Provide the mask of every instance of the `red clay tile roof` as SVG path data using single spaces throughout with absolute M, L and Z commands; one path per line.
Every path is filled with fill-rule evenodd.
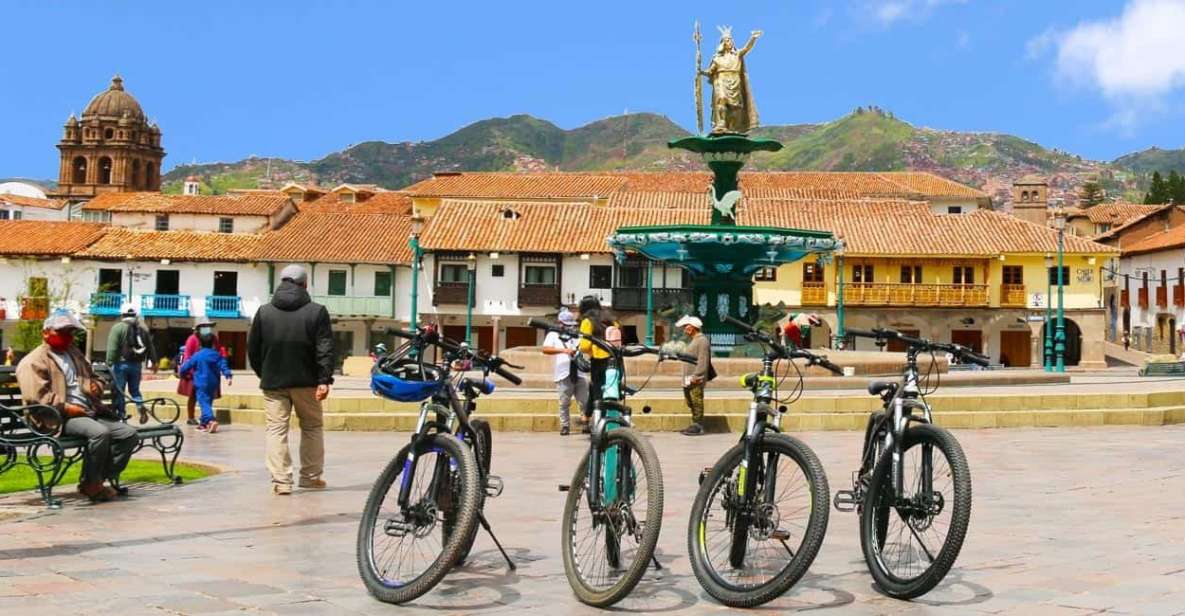
M 361 212 L 352 210 L 344 212 L 335 208 L 330 209 L 302 211 L 278 230 L 265 234 L 257 252 L 257 260 L 269 262 L 365 263 L 378 264 L 410 264 L 412 259 L 410 246 L 411 220 L 407 213 L 392 213 L 388 211 Z
M 412 199 L 405 193 L 396 191 L 376 192 L 363 200 L 350 203 L 341 201 L 341 193 L 329 193 L 299 205 L 301 212 L 322 212 L 385 213 L 409 215 L 412 211 Z
M 1120 202 L 1101 203 L 1089 208 L 1075 208 L 1073 212 L 1068 213 L 1068 217 L 1085 216 L 1093 224 L 1103 224 L 1118 225 L 1160 209 L 1162 205 L 1150 205 Z
M 138 259 L 147 260 L 168 259 L 181 262 L 245 262 L 253 260 L 261 240 L 262 235 L 187 231 L 149 231 L 135 230 L 110 226 L 108 232 L 100 239 L 88 247 L 76 253 L 79 258 L 108 259 Z
M 711 174 L 703 172 L 554 172 L 513 173 L 508 172 L 468 172 L 441 174 L 403 189 L 414 197 L 451 197 L 461 199 L 585 199 L 609 196 L 613 193 L 704 193 L 711 184 Z M 913 198 L 962 198 L 985 199 L 989 196 L 983 192 L 926 172 L 750 172 L 740 174 L 740 185 L 748 197 L 776 196 L 818 198 L 852 197 Z
M 1185 225 L 1179 225 L 1149 236 L 1123 247 L 1122 252 L 1124 256 L 1177 248 L 1185 246 Z
M 102 237 L 110 227 L 96 223 L 21 220 L 17 221 L 0 221 L 0 256 L 67 256 L 85 248 Z
M 1113 226 L 1105 232 L 1096 235 L 1092 238 L 1097 241 L 1113 238 L 1117 236 L 1123 231 L 1131 227 L 1155 214 L 1174 207 L 1181 207 L 1170 203 L 1169 204 L 1155 205 L 1152 209 L 1139 213 L 1128 218 L 1123 222 Z
M 86 203 L 82 210 L 171 214 L 251 215 L 258 216 L 270 216 L 283 210 L 291 201 L 287 195 L 273 191 L 219 195 L 199 195 L 195 196 L 175 195 L 147 192 L 123 193 L 103 193 Z
M 27 207 L 35 207 L 58 210 L 65 206 L 67 202 L 53 199 L 45 199 L 5 193 L 0 195 L 0 202 L 4 202 Z

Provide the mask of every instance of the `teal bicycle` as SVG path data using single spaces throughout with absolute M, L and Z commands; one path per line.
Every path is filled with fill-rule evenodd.
M 657 355 L 659 361 L 671 359 L 694 363 L 695 359 L 687 355 L 666 353 L 657 348 L 640 345 L 617 346 L 594 336 L 580 334 L 576 328 L 540 319 L 532 319 L 529 324 L 533 327 L 558 333 L 565 341 L 581 337 L 610 355 L 602 396 L 592 410 L 589 449 L 578 466 L 571 483 L 560 487 L 567 495 L 562 521 L 562 554 L 566 576 L 577 598 L 588 605 L 606 607 L 620 601 L 634 589 L 651 563 L 659 570 L 661 566 L 653 555 L 661 527 L 664 494 L 662 473 L 657 455 L 651 444 L 632 428 L 632 410 L 624 400 L 640 391 L 626 385 L 625 358 L 650 354 Z M 641 410 L 648 414 L 649 406 Z

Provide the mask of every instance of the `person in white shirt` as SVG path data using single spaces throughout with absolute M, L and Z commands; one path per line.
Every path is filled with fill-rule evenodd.
M 542 349 L 543 354 L 554 356 L 554 377 L 559 401 L 560 433 L 563 437 L 570 434 L 570 408 L 573 396 L 581 406 L 582 415 L 587 415 L 587 409 L 583 408 L 587 405 L 589 383 L 586 375 L 580 373 L 573 358 L 577 353 L 577 340 L 563 341 L 557 332 L 549 332 L 545 338 Z M 565 307 L 559 314 L 558 319 L 563 325 L 574 326 L 577 322 L 576 316 Z

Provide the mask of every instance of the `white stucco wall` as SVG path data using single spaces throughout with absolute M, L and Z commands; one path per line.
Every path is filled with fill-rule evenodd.
M 170 214 L 169 219 L 169 230 L 185 230 L 219 232 L 219 220 L 225 216 L 189 214 Z M 118 226 L 146 230 L 155 230 L 156 214 L 128 212 L 112 212 L 111 224 Z M 224 217 L 234 218 L 234 233 L 257 233 L 266 230 L 268 223 L 268 218 L 263 216 L 250 216 L 237 215 Z

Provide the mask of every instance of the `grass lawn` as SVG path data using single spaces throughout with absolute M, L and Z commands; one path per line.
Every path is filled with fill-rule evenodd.
M 144 459 L 133 459 L 121 475 L 121 483 L 125 485 L 140 482 L 147 482 L 165 484 L 172 482 L 165 476 L 160 460 Z M 35 473 L 27 466 L 17 465 L 0 475 L 0 494 L 37 489 L 37 481 Z M 179 461 L 175 468 L 175 474 L 187 482 L 203 478 L 215 472 L 208 467 L 186 464 Z M 72 486 L 78 483 L 82 462 L 78 461 L 67 473 L 56 489 Z

